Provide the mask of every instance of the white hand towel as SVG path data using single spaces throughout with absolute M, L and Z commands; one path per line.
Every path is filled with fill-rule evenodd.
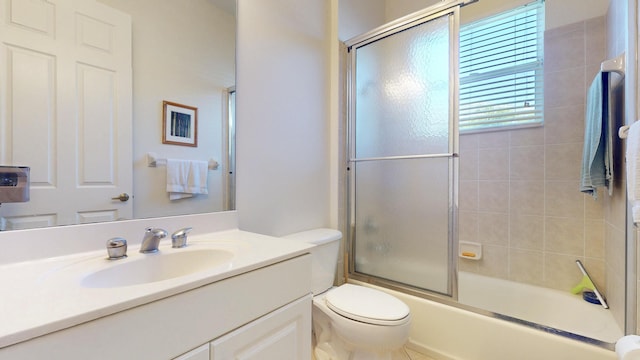
M 186 160 L 167 159 L 167 183 L 166 190 L 169 194 L 170 200 L 174 200 L 191 197 L 197 194 L 208 194 L 207 176 L 208 174 L 208 163 L 204 161 Z
M 626 142 L 626 157 L 627 189 L 629 202 L 632 207 L 633 219 L 634 224 L 640 224 L 640 121 L 636 121 L 630 126 Z

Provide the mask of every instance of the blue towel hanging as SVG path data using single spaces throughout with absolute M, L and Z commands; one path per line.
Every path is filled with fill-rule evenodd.
M 599 72 L 595 77 L 588 91 L 585 115 L 585 134 L 583 154 L 580 191 L 592 195 L 594 199 L 597 199 L 597 187 L 603 186 L 608 187 L 610 196 L 612 192 L 613 175 L 612 142 L 612 128 L 610 123 L 609 102 L 609 76 L 607 72 Z

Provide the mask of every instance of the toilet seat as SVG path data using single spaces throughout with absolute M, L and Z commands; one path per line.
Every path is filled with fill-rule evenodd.
M 362 286 L 349 284 L 345 284 L 327 292 L 325 299 L 327 307 L 339 315 L 358 321 L 375 325 L 385 325 L 389 326 L 405 324 L 409 320 L 409 308 L 405 303 L 392 296 L 380 291 Z

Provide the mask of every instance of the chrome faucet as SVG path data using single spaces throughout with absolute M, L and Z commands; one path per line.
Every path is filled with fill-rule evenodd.
M 171 239 L 172 237 L 172 247 L 175 248 L 182 248 L 187 246 L 187 235 L 192 229 L 191 227 L 187 227 L 179 230 L 172 234 Z
M 159 228 L 152 228 L 150 227 L 145 229 L 145 232 L 140 249 L 140 253 L 154 253 L 158 251 L 159 241 L 164 238 L 168 235 L 167 231 Z

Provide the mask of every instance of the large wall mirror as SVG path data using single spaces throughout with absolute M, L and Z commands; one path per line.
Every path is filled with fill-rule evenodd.
M 233 97 L 235 82 L 235 43 L 236 19 L 235 0 L 102 0 L 25 2 L 13 0 L 3 6 L 4 28 L 2 61 L 3 68 L 0 95 L 7 105 L 0 113 L 0 165 L 29 166 L 31 182 L 30 200 L 26 202 L 0 202 L 0 231 L 73 224 L 145 218 L 232 210 L 234 196 L 232 179 L 233 135 Z M 207 193 L 172 201 L 167 191 L 167 174 L 166 159 L 202 160 L 210 163 L 206 179 Z M 178 104 L 197 109 L 197 147 L 163 143 L 163 102 Z M 102 204 L 93 209 L 84 202 L 97 200 Z M 123 126 L 120 120 L 130 118 Z M 152 165 L 150 154 L 156 161 Z

